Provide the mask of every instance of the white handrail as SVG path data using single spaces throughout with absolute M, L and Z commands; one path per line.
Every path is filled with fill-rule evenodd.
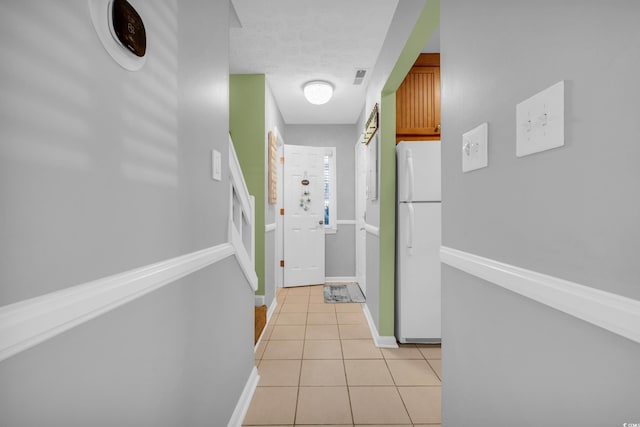
M 255 201 L 254 197 L 250 195 L 237 157 L 231 137 L 229 135 L 229 154 L 230 186 L 229 221 L 228 228 L 229 240 L 234 246 L 238 253 L 238 259 L 244 272 L 254 291 L 258 288 L 258 280 L 255 270 Z M 240 206 L 236 206 L 236 199 L 238 200 Z M 246 221 L 247 229 L 243 229 Z

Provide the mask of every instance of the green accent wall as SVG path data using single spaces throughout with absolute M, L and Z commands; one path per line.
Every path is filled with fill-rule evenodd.
M 431 36 L 434 30 L 438 27 L 440 19 L 440 0 L 428 0 L 388 79 L 383 88 L 381 96 L 380 121 L 381 142 L 380 153 L 380 257 L 380 300 L 378 333 L 382 336 L 394 336 L 395 320 L 395 225 L 396 191 L 396 154 L 395 150 L 396 106 L 395 93 Z
M 252 74 L 250 75 L 231 75 L 229 91 L 229 129 L 250 195 L 255 196 L 255 270 L 259 281 L 257 295 L 265 295 L 265 237 L 264 233 L 265 225 L 265 119 L 265 93 L 266 85 L 265 74 Z

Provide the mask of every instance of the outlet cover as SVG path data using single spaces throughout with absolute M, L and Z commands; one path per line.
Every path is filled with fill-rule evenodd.
M 561 81 L 516 105 L 516 156 L 521 157 L 563 146 L 564 142 L 564 81 Z
M 221 171 L 222 167 L 221 160 L 221 154 L 220 152 L 216 150 L 212 150 L 211 155 L 212 175 L 212 179 L 217 181 L 221 181 Z
M 462 171 L 467 172 L 483 168 L 488 166 L 488 124 L 486 122 L 467 132 L 462 135 Z

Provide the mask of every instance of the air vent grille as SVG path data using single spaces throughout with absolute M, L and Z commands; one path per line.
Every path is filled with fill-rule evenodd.
M 367 70 L 363 69 L 358 69 L 355 74 L 355 78 L 353 84 L 355 85 L 361 85 L 365 77 Z

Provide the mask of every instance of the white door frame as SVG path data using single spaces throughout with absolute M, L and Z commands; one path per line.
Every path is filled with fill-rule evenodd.
M 355 236 L 356 264 L 356 278 L 364 295 L 366 296 L 366 233 L 365 229 L 366 217 L 367 191 L 367 186 L 368 166 L 366 163 L 362 164 L 362 160 L 368 163 L 368 152 L 362 143 L 360 138 L 354 146 L 355 154 L 355 217 L 356 221 Z M 363 245 L 362 239 L 364 239 L 364 248 Z

